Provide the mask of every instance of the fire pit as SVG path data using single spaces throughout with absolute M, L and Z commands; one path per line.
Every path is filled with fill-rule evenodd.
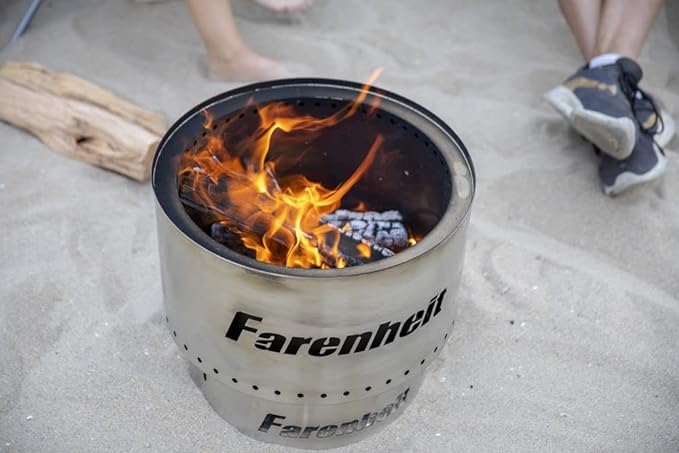
M 163 290 L 169 329 L 182 354 L 197 371 L 202 391 L 215 410 L 243 433 L 260 440 L 303 448 L 332 448 L 360 440 L 392 422 L 414 398 L 428 364 L 435 358 L 448 338 L 456 314 L 455 296 L 462 268 L 465 234 L 475 183 L 471 159 L 458 137 L 437 117 L 409 100 L 383 90 L 342 81 L 319 79 L 290 79 L 250 85 L 218 96 L 194 108 L 173 125 L 157 149 L 152 178 L 156 197 Z

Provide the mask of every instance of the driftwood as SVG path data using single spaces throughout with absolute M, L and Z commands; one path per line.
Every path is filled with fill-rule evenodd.
M 118 97 L 112 93 L 92 83 L 69 74 L 53 73 L 41 66 L 27 63 L 7 63 L 0 70 L 0 120 L 26 130 L 36 136 L 54 150 L 69 156 L 122 174 L 138 181 L 146 181 L 149 177 L 153 155 L 157 144 L 166 128 L 165 120 L 159 115 L 145 110 Z

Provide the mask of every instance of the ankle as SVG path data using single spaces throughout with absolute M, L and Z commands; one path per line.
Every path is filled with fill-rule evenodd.
M 245 58 L 255 53 L 244 44 L 240 45 L 221 46 L 212 50 L 207 50 L 207 57 L 209 62 L 217 62 L 225 64 L 231 64 L 243 58 Z

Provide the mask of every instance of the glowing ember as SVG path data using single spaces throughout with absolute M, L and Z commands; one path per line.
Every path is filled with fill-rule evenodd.
M 376 135 L 360 164 L 346 180 L 331 190 L 301 174 L 277 176 L 276 170 L 279 160 L 268 155 L 276 142 L 286 140 L 285 147 L 290 148 L 290 134 L 302 131 L 306 140 L 353 116 L 367 96 L 367 88 L 380 73 L 376 70 L 353 103 L 324 118 L 298 114 L 287 103 L 275 102 L 260 106 L 256 111 L 259 118 L 259 125 L 237 149 L 228 149 L 220 133 L 215 130 L 212 117 L 205 111 L 205 137 L 200 146 L 185 153 L 178 169 L 178 184 L 183 203 L 211 214 L 222 236 L 234 233 L 245 248 L 253 251 L 256 259 L 263 262 L 299 268 L 342 268 L 356 263 L 349 262 L 342 250 L 349 237 L 356 256 L 369 260 L 393 255 L 393 251 L 357 237 L 344 229 L 323 220 L 341 207 L 343 198 L 360 180 L 373 163 L 384 142 L 382 135 Z M 417 241 L 409 235 L 406 246 L 413 246 Z M 356 211 L 367 211 L 365 204 L 360 203 Z M 371 111 L 378 108 L 377 102 L 372 102 Z

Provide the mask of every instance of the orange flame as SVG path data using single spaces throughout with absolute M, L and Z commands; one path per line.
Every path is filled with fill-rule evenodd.
M 197 203 L 213 213 L 219 214 L 219 221 L 238 234 L 244 246 L 254 251 L 257 260 L 289 267 L 312 268 L 344 267 L 348 265 L 339 250 L 341 230 L 321 222 L 322 217 L 335 211 L 340 207 L 343 198 L 362 177 L 372 164 L 384 141 L 382 135 L 377 135 L 361 163 L 349 178 L 334 189 L 330 189 L 299 174 L 287 176 L 279 181 L 276 175 L 276 159 L 269 159 L 269 153 L 276 138 L 295 131 L 315 134 L 352 116 L 366 99 L 369 87 L 380 74 L 381 69 L 373 73 L 354 101 L 333 114 L 324 118 L 297 114 L 287 103 L 275 102 L 257 108 L 259 124 L 247 143 L 247 149 L 233 152 L 227 148 L 220 134 L 212 131 L 216 128 L 214 118 L 205 110 L 205 139 L 199 148 L 185 152 L 177 174 L 180 187 L 187 184 Z M 372 252 L 371 246 L 360 242 L 356 247 L 359 256 L 369 258 Z M 379 100 L 376 96 L 370 111 L 377 109 Z M 365 210 L 365 205 L 361 202 L 358 209 Z

